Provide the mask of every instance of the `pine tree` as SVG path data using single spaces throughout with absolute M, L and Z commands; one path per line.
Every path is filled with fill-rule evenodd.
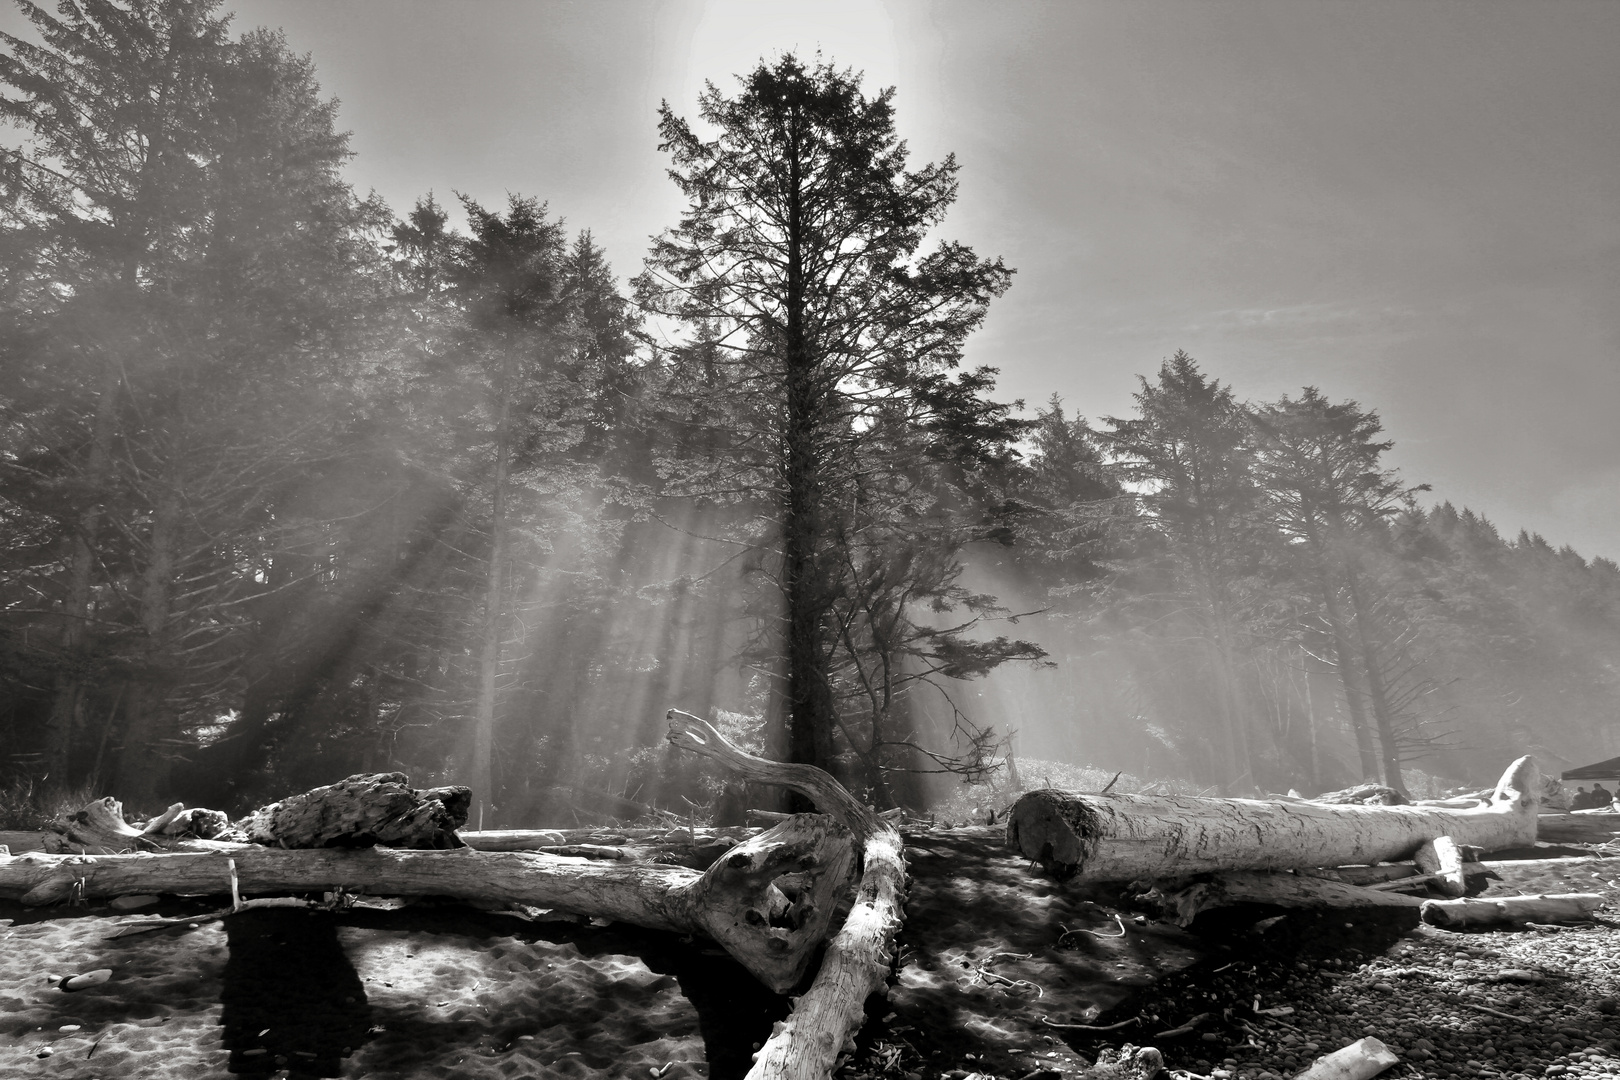
M 1252 787 L 1256 782 L 1255 710 L 1243 679 L 1255 600 L 1253 582 L 1263 563 L 1271 539 L 1259 515 L 1259 493 L 1252 480 L 1252 444 L 1249 425 L 1230 388 L 1206 376 L 1187 353 L 1179 351 L 1161 366 L 1154 382 L 1143 378 L 1136 398 L 1138 416 L 1108 419 L 1106 437 L 1120 475 L 1138 491 L 1147 530 L 1141 550 L 1150 562 L 1159 553 L 1157 574 L 1145 566 L 1135 572 L 1188 621 L 1203 655 L 1220 727 L 1216 745 L 1224 751 L 1227 782 Z
M 659 127 L 673 178 L 689 202 L 681 222 L 658 238 L 635 288 L 644 311 L 686 328 L 664 355 L 681 376 L 673 389 L 692 405 L 685 419 L 692 453 L 670 470 L 674 492 L 705 493 L 758 508 L 772 532 L 760 540 L 780 555 L 767 566 L 781 597 L 782 704 L 787 754 L 793 761 L 832 766 L 839 715 L 835 653 L 849 645 L 839 619 L 840 605 L 860 593 L 850 582 L 867 572 L 846 541 L 862 534 L 859 499 L 883 488 L 901 469 L 872 434 L 892 416 L 903 416 L 917 434 L 905 452 L 914 461 L 920 444 L 943 444 L 953 423 L 968 437 L 992 436 L 965 423 L 980 408 L 988 373 L 948 378 L 992 299 L 1007 288 L 1011 271 L 953 242 L 921 254 L 926 234 L 940 223 L 957 193 L 954 159 L 909 171 L 906 147 L 895 132 L 892 90 L 867 98 L 856 75 L 786 55 L 741 77 L 738 94 L 728 98 L 711 84 L 699 101 L 699 116 L 714 132 L 704 137 L 664 104 Z
M 192 725 L 211 721 L 240 688 L 240 659 L 261 557 L 286 540 L 273 506 L 296 470 L 329 450 L 342 407 L 344 341 L 362 311 L 377 209 L 354 198 L 339 174 L 348 150 L 332 128 L 334 105 L 321 101 L 309 62 L 293 56 L 278 35 L 255 31 L 232 43 L 209 3 L 157 0 L 122 8 L 103 3 L 63 4 L 59 19 L 25 5 L 44 45 L 9 38 L 0 74 L 19 94 L 6 100 L 6 114 L 33 134 L 31 148 L 13 159 L 8 217 L 18 238 L 31 238 L 29 269 L 67 300 L 18 312 L 36 330 L 37 351 L 9 355 L 33 379 L 55 352 L 74 356 L 83 374 L 60 417 L 68 427 L 39 431 L 39 445 L 52 445 L 54 477 L 83 492 L 75 517 L 64 521 L 60 573 L 47 572 L 45 587 L 64 623 L 94 630 L 101 666 L 69 665 L 58 679 L 47 750 L 54 776 L 65 780 L 71 765 L 95 775 L 107 750 L 123 796 L 138 804 L 155 796 Z M 106 715 L 90 762 L 74 744 L 88 675 L 118 688 L 99 703 Z M 84 652 L 85 630 L 75 642 L 64 632 L 63 653 Z
M 1251 413 L 1258 432 L 1257 478 L 1284 534 L 1292 539 L 1317 593 L 1358 744 L 1364 776 L 1377 776 L 1381 768 L 1385 784 L 1403 791 L 1397 695 L 1390 677 L 1409 665 L 1390 652 L 1388 636 L 1376 624 L 1375 601 L 1364 566 L 1363 551 L 1377 542 L 1380 524 L 1425 487 L 1408 488 L 1381 460 L 1394 443 L 1376 439 L 1383 429 L 1376 413 L 1365 411 L 1354 401 L 1332 404 L 1315 387 L 1306 387 L 1297 400 L 1286 397 Z

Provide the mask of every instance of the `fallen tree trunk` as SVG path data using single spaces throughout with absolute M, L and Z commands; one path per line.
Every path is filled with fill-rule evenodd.
M 232 860 L 244 894 L 343 891 L 403 896 L 435 895 L 546 908 L 714 939 L 770 989 L 783 993 L 795 986 L 826 936 L 837 902 L 851 875 L 855 854 L 848 829 L 820 815 L 802 815 L 737 846 L 703 874 L 684 868 L 514 852 L 478 852 L 468 848 L 434 851 L 383 848 L 291 850 L 254 845 L 194 841 L 211 849 L 115 855 L 27 855 L 0 857 L 0 895 L 32 905 L 142 893 L 215 894 L 228 891 Z
M 1349 910 L 1373 908 L 1404 908 L 1412 911 L 1412 925 L 1416 924 L 1416 913 L 1424 900 L 1302 874 L 1239 871 L 1213 875 L 1193 882 L 1163 882 L 1139 899 L 1178 926 L 1187 927 L 1203 912 L 1242 904 L 1262 904 L 1296 910 Z
M 861 847 L 862 870 L 855 902 L 843 925 L 830 942 L 810 990 L 794 1001 L 792 1014 L 773 1028 L 773 1033 L 756 1054 L 747 1080 L 824 1080 L 832 1075 L 841 1055 L 854 1051 L 854 1036 L 864 1021 L 866 999 L 885 988 L 894 957 L 893 942 L 902 920 L 905 876 L 902 841 L 896 824 L 864 807 L 828 774 L 812 766 L 776 764 L 745 754 L 699 718 L 673 709 L 668 712 L 670 743 L 718 761 L 744 780 L 790 785 L 849 826 Z M 793 780 L 769 779 L 791 769 Z
M 1538 839 L 1555 843 L 1604 843 L 1620 835 L 1620 814 L 1580 812 L 1572 813 L 1542 814 L 1538 820 Z
M 1414 806 L 1329 806 L 1298 802 L 1115 794 L 1080 794 L 1046 789 L 1023 795 L 1009 812 L 1007 842 L 1060 879 L 1083 873 L 1091 881 L 1157 880 L 1213 871 L 1303 869 L 1410 859 L 1422 844 L 1441 835 L 1488 851 L 1534 844 L 1540 782 L 1534 760 L 1524 756 L 1507 770 L 1486 807 L 1459 810 Z
M 1587 920 L 1605 901 L 1603 895 L 1573 893 L 1484 899 L 1426 900 L 1420 909 L 1423 921 L 1431 925 L 1452 929 L 1475 926 L 1534 923 L 1555 923 Z

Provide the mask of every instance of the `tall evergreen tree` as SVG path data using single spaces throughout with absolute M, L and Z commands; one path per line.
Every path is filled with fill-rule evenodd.
M 1158 553 L 1159 574 L 1142 576 L 1149 590 L 1159 589 L 1190 624 L 1201 649 L 1215 699 L 1220 730 L 1214 745 L 1225 752 L 1226 780 L 1251 788 L 1256 782 L 1257 749 L 1253 744 L 1253 707 L 1243 680 L 1254 597 L 1252 585 L 1268 546 L 1265 526 L 1258 514 L 1260 496 L 1252 480 L 1252 448 L 1249 425 L 1230 388 L 1205 375 L 1187 353 L 1180 351 L 1162 364 L 1155 380 L 1141 379 L 1137 417 L 1107 419 L 1107 437 L 1117 467 L 1138 492 L 1150 533 L 1143 554 Z
M 856 75 L 787 55 L 749 72 L 731 98 L 710 85 L 699 101 L 699 116 L 713 133 L 703 136 L 665 104 L 661 110 L 662 148 L 671 155 L 670 175 L 689 202 L 680 223 L 657 239 L 635 288 L 644 311 L 686 326 L 675 349 L 685 367 L 724 400 L 704 404 L 691 421 L 721 428 L 712 457 L 691 459 L 679 487 L 755 500 L 774 530 L 767 542 L 779 555 L 772 570 L 781 598 L 782 707 L 787 755 L 796 761 L 832 766 L 839 715 L 833 657 L 842 640 L 837 613 L 855 572 L 838 537 L 851 535 L 852 502 L 863 479 L 895 465 L 864 456 L 878 442 L 867 434 L 896 411 L 927 432 L 926 417 L 969 416 L 986 382 L 945 377 L 959 362 L 966 337 L 983 321 L 989 301 L 1007 288 L 1011 271 L 954 242 L 920 253 L 926 234 L 941 222 L 957 191 L 955 159 L 908 171 L 906 147 L 895 132 L 892 90 L 867 98 Z
M 1389 684 L 1395 657 L 1387 655 L 1389 642 L 1376 624 L 1374 603 L 1362 553 L 1377 544 L 1383 521 L 1427 486 L 1408 487 L 1380 460 L 1394 443 L 1376 438 L 1383 429 L 1376 413 L 1365 411 L 1354 401 L 1331 403 L 1314 387 L 1306 387 L 1297 400 L 1286 397 L 1251 412 L 1259 435 L 1255 475 L 1285 535 L 1291 538 L 1317 593 L 1358 745 L 1364 776 L 1382 775 L 1387 785 L 1403 791 L 1395 686 Z
M 210 721 L 236 691 L 250 596 L 264 585 L 252 568 L 262 553 L 285 539 L 273 509 L 277 492 L 295 469 L 329 451 L 346 384 L 340 344 L 363 308 L 376 207 L 356 200 L 340 177 L 346 142 L 331 129 L 335 106 L 320 99 L 311 66 L 266 31 L 229 41 L 211 3 L 156 0 L 128 5 L 65 3 L 58 19 L 25 4 L 44 45 L 9 38 L 0 74 L 19 94 L 6 100 L 6 113 L 34 135 L 30 148 L 15 157 L 7 214 L 15 237 L 37 238 L 29 265 L 63 300 L 18 313 L 34 328 L 37 351 L 8 354 L 26 383 L 57 355 L 71 355 L 83 373 L 60 416 L 67 426 L 36 432 L 55 482 L 83 492 L 73 516 L 63 518 L 58 572 L 43 567 L 42 589 L 78 640 L 64 632 L 63 654 L 83 653 L 88 630 L 95 630 L 102 662 L 95 681 L 117 685 L 98 744 L 111 744 L 121 795 L 140 803 L 157 793 L 187 725 Z M 89 668 L 60 664 L 46 754 L 58 779 L 68 775 Z

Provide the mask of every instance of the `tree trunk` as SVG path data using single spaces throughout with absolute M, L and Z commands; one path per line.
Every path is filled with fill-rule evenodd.
M 1346 632 L 1336 590 L 1324 570 L 1318 582 L 1323 601 L 1323 608 L 1332 636 L 1342 689 L 1351 718 L 1364 780 L 1370 780 L 1380 775 L 1379 760 L 1366 714 L 1363 692 L 1356 679 L 1356 656 Z
M 169 758 L 159 747 L 169 733 L 169 691 L 172 675 L 169 648 L 172 614 L 171 606 L 182 499 L 173 481 L 174 468 L 166 469 L 155 501 L 140 595 L 140 619 L 143 636 L 141 669 L 131 680 L 126 707 L 126 718 L 114 787 L 134 806 L 146 807 L 163 794 L 168 782 Z
M 84 702 L 83 650 L 88 637 L 97 536 L 100 531 L 111 461 L 111 448 L 121 376 L 119 367 L 109 359 L 104 366 L 81 496 L 85 502 L 75 523 L 68 564 L 68 594 L 63 606 L 61 649 L 69 669 L 56 678 L 46 737 L 47 771 L 51 788 L 61 791 L 69 787 L 74 733 L 81 721 Z
M 1031 792 L 1020 798 L 1009 815 L 1008 843 L 1061 879 L 1080 874 L 1093 881 L 1175 878 L 1202 872 L 1259 869 L 1269 870 L 1324 867 L 1409 859 L 1423 842 L 1442 836 L 1489 851 L 1534 844 L 1541 778 L 1532 758 L 1517 760 L 1504 775 L 1487 807 L 1453 810 L 1416 806 L 1325 806 L 1312 803 L 1117 794 L 1088 795 L 1050 790 Z
M 1350 566 L 1346 571 L 1359 647 L 1377 734 L 1385 784 L 1407 796 L 1402 776 L 1399 751 L 1392 712 L 1375 641 L 1370 625 L 1370 616 L 1355 568 Z
M 494 823 L 492 796 L 494 792 L 492 766 L 497 687 L 502 647 L 503 577 L 506 491 L 508 468 L 510 409 L 508 389 L 512 381 L 508 359 L 508 372 L 503 378 L 495 447 L 495 472 L 493 480 L 490 553 L 482 627 L 479 691 L 474 718 L 472 758 L 468 783 L 475 794 L 472 819 L 478 829 Z
M 783 587 L 786 603 L 786 708 L 788 761 L 831 769 L 833 708 L 828 680 L 823 624 L 826 602 L 821 559 L 823 494 L 818 439 L 825 399 L 808 339 L 803 254 L 805 244 L 796 115 L 788 152 L 787 294 L 783 314 L 783 359 L 785 386 L 783 557 Z

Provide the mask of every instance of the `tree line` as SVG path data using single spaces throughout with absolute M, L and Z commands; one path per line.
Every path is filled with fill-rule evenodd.
M 1233 791 L 1374 777 L 1397 787 L 1420 756 L 1443 774 L 1492 739 L 1591 740 L 1620 695 L 1600 647 L 1620 637 L 1616 568 L 1526 536 L 1506 544 L 1475 514 L 1422 506 L 1389 466 L 1376 413 L 1310 389 L 1270 404 L 1245 404 L 1181 353 L 1142 383 L 1135 415 L 1098 423 L 994 399 L 994 370 L 963 366 L 965 342 L 1013 279 L 1010 268 L 936 235 L 957 192 L 954 159 L 913 167 L 896 131 L 892 90 L 868 95 L 855 74 L 784 55 L 701 97 L 695 125 L 665 105 L 657 132 L 687 206 L 624 288 L 594 241 L 527 196 L 494 207 L 425 195 L 401 218 L 342 179 L 349 151 L 309 60 L 264 29 L 235 35 L 212 0 L 78 0 L 51 13 L 21 2 L 39 40 L 3 36 L 0 109 L 23 141 L 0 156 L 0 771 L 48 788 L 234 806 L 361 770 L 406 769 L 417 782 L 469 782 L 485 826 L 628 814 L 715 798 L 713 782 L 659 753 L 662 709 L 679 704 L 777 756 L 826 766 L 881 805 L 926 802 L 931 774 L 978 779 L 997 767 L 1018 716 L 989 718 L 966 688 L 1020 667 L 1074 686 L 1062 723 L 1102 731 L 1126 726 L 1163 750 L 1158 764 Z

